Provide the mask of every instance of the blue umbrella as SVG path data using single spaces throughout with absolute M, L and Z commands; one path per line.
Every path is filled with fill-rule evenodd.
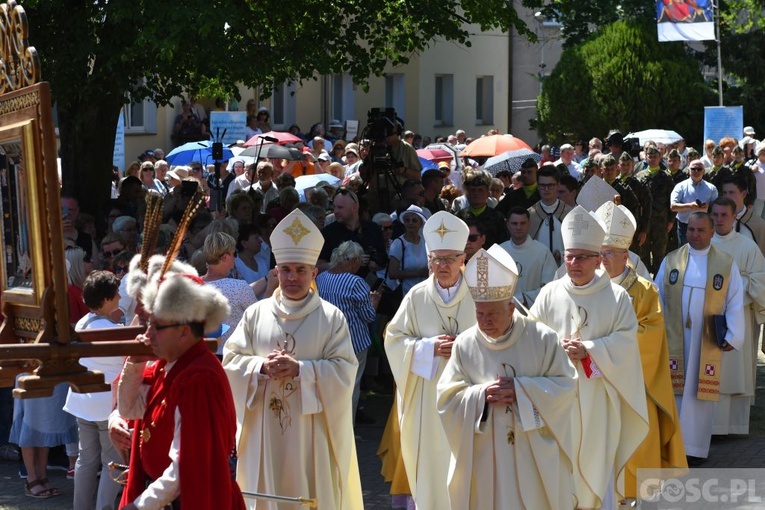
M 418 158 L 422 166 L 422 172 L 424 172 L 428 170 L 436 169 L 437 171 L 438 167 L 438 166 L 436 162 L 426 159 L 422 157 L 418 156 Z
M 541 160 L 541 156 L 535 152 L 525 148 L 509 151 L 490 158 L 484 163 L 483 168 L 494 176 L 502 170 L 506 170 L 512 173 L 519 171 L 523 162 L 530 158 L 538 164 Z
M 322 180 L 332 186 L 339 186 L 341 179 L 338 178 L 330 174 L 324 173 L 315 174 L 299 176 L 295 179 L 296 183 L 295 188 L 301 198 L 301 201 L 305 201 L 305 189 L 316 187 Z
M 172 150 L 165 158 L 171 165 L 187 165 L 194 161 L 199 161 L 204 165 L 213 163 L 212 154 L 212 142 L 208 141 L 196 141 L 186 143 Z M 223 150 L 223 160 L 227 160 L 234 157 L 232 151 L 224 145 Z

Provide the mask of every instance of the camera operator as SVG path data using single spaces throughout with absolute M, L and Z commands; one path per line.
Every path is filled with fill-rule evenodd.
M 360 258 L 361 266 L 356 274 L 364 278 L 369 271 L 378 271 L 386 266 L 388 260 L 384 238 L 380 227 L 374 222 L 360 219 L 359 212 L 359 200 L 356 194 L 344 186 L 340 186 L 337 190 L 333 201 L 335 221 L 321 230 L 325 241 L 317 265 L 319 271 L 327 270 L 332 251 L 345 241 L 354 241 L 364 248 L 364 254 Z
M 386 137 L 386 143 L 388 147 L 392 163 L 392 167 L 399 184 L 403 184 L 406 180 L 419 180 L 422 172 L 422 167 L 414 147 L 407 142 L 401 139 L 401 125 L 398 122 L 394 131 Z

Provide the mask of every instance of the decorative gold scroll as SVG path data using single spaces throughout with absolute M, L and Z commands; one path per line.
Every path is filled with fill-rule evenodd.
M 41 74 L 39 57 L 35 48 L 28 44 L 28 23 L 24 9 L 14 0 L 7 0 L 5 4 L 0 4 L 0 95 L 9 92 L 33 85 L 39 81 Z

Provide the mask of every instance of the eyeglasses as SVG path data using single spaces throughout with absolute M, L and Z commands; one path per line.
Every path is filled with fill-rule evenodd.
M 124 250 L 124 248 L 119 248 L 121 249 L 117 249 L 109 251 L 103 250 L 103 254 L 106 258 L 110 258 Z
M 383 226 L 382 225 L 381 230 L 386 231 L 393 230 L 393 226 L 391 225 L 387 225 L 389 226 Z
M 147 330 L 153 327 L 157 332 L 161 331 L 165 329 L 176 327 L 188 325 L 187 323 L 175 323 L 164 325 L 159 325 L 154 323 L 150 321 L 146 321 L 146 326 Z
M 346 187 L 347 186 L 340 186 L 336 191 L 336 195 L 347 195 L 352 199 L 354 203 L 358 205 L 358 201 L 354 192 Z
M 453 256 L 433 257 L 429 257 L 432 264 L 439 265 L 449 265 L 454 263 L 463 255 L 455 255 Z
M 147 172 L 154 171 L 154 169 L 152 168 L 141 168 L 142 173 L 143 172 Z
M 421 219 L 417 216 L 413 214 L 410 214 L 403 218 L 403 223 L 412 223 L 412 224 L 421 222 Z
M 690 167 L 690 171 L 702 171 L 704 170 L 703 166 L 699 167 Z
M 541 189 L 550 189 L 554 188 L 557 184 L 558 183 L 538 183 L 538 188 Z
M 596 254 L 581 254 L 577 255 L 567 254 L 563 257 L 567 263 L 573 263 L 577 261 L 583 262 L 584 261 L 591 258 L 595 258 L 600 257 L 600 253 Z
M 481 234 L 469 234 L 468 239 L 469 242 L 474 242 L 478 240 L 478 238 L 482 236 Z
M 114 273 L 116 274 L 120 274 L 127 273 L 128 271 L 128 267 L 126 266 L 116 266 L 114 269 Z
M 603 251 L 599 254 L 603 257 L 608 259 L 612 259 L 618 255 L 621 255 L 627 252 L 625 251 L 619 251 L 617 252 L 613 251 Z

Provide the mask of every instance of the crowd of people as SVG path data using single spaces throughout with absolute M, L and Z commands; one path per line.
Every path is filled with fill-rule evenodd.
M 19 445 L 28 496 L 45 499 L 59 494 L 46 475 L 48 448 L 65 444 L 75 488 L 74 509 L 113 509 L 121 491 L 121 508 L 245 508 L 242 493 L 317 498 L 321 508 L 364 508 L 352 427 L 369 419 L 359 403 L 365 369 L 372 350 L 382 352 L 395 384 L 395 397 L 379 452 L 395 508 L 505 508 L 520 500 L 526 508 L 613 508 L 636 497 L 636 469 L 703 465 L 713 434 L 747 434 L 754 395 L 757 352 L 765 306 L 765 148 L 749 129 L 744 138 L 706 142 L 703 156 L 680 141 L 674 145 L 646 142 L 637 155 L 625 150 L 622 134 L 559 147 L 492 175 L 478 161 L 456 155 L 471 141 L 462 130 L 438 142 L 455 149 L 455 158 L 424 171 L 413 147 L 423 139 L 394 125 L 381 140 L 333 140 L 314 125 L 301 149 L 300 161 L 266 157 L 249 165 L 235 158 L 223 163 L 219 177 L 200 162 L 171 167 L 160 148 L 147 152 L 121 176 L 116 170 L 112 198 L 100 221 L 81 212 L 76 198 L 61 196 L 72 324 L 79 330 L 143 323 L 147 331 L 137 339 L 153 349 L 154 355 L 81 360 L 86 367 L 102 371 L 116 392 L 80 395 L 59 387 L 52 398 L 16 402 L 5 457 Z M 296 176 L 330 173 L 341 180 L 297 192 Z M 124 489 L 109 476 L 109 463 L 129 465 Z M 269 128 L 267 111 L 253 112 L 252 131 Z M 202 339 L 218 338 L 217 353 L 209 352 Z M 597 185 L 601 199 L 593 205 L 591 191 Z M 278 508 L 265 497 L 257 508 Z M 183 114 L 195 116 L 192 101 Z

